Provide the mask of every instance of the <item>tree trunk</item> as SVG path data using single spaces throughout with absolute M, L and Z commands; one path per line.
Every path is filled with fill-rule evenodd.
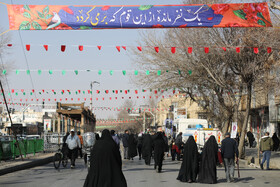
M 225 124 L 222 128 L 221 130 L 222 132 L 223 137 L 225 137 L 225 133 L 228 132 L 228 129 L 232 120 L 231 121 L 232 117 L 228 118 L 228 119 Z
M 247 103 L 245 115 L 245 118 L 242 125 L 241 136 L 240 138 L 238 150 L 239 150 L 239 157 L 241 157 L 243 153 L 244 142 L 245 140 L 245 135 L 248 123 L 250 108 L 251 110 L 251 100 L 252 84 L 250 83 L 248 83 L 247 88 Z

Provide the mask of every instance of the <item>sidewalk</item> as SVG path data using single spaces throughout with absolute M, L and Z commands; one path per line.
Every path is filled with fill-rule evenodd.
M 27 157 L 22 161 L 20 157 L 19 157 L 14 160 L 1 161 L 0 164 L 0 176 L 5 174 L 13 172 L 30 168 L 46 164 L 52 161 L 52 160 L 54 153 L 36 153 L 35 157 L 33 154 L 27 155 Z
M 257 148 L 250 148 L 246 147 L 245 150 L 246 157 L 245 160 L 247 160 L 249 165 L 256 164 L 254 165 L 259 167 L 258 152 Z M 271 154 L 270 164 L 270 168 L 275 169 L 280 169 L 280 151 L 274 152 L 276 151 L 272 151 Z M 262 154 L 260 154 L 260 159 L 262 159 Z M 265 168 L 266 164 L 266 162 L 264 165 Z

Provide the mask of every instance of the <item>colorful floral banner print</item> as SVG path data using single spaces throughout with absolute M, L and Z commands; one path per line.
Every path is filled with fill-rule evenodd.
M 8 11 L 10 30 L 79 30 L 102 29 L 135 28 L 175 28 L 198 27 L 272 27 L 269 11 L 267 3 L 244 3 L 242 4 L 226 4 L 192 5 L 156 5 L 110 6 L 84 6 L 76 5 L 72 6 L 54 5 L 7 5 Z

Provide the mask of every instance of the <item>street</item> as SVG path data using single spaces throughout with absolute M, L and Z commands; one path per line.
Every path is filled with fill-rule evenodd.
M 5 175 L 0 176 L 0 186 L 19 187 L 52 187 L 61 186 L 74 187 L 83 186 L 87 173 L 87 169 L 84 165 L 82 159 L 78 159 L 76 163 L 76 169 L 70 169 L 69 163 L 67 168 L 62 168 L 59 170 L 55 170 L 52 162 L 44 166 L 36 167 L 31 169 L 20 171 Z M 143 160 L 139 161 L 137 157 L 132 161 L 123 160 L 123 171 L 129 187 L 151 187 L 158 186 L 162 187 L 181 186 L 191 185 L 187 183 L 182 183 L 176 180 L 179 170 L 181 162 L 176 161 L 172 162 L 168 157 L 164 162 L 162 173 L 156 173 L 152 166 L 145 166 Z M 234 183 L 226 183 L 224 169 L 222 168 L 218 168 L 218 184 L 214 185 L 216 186 L 279 186 L 280 181 L 279 174 L 279 170 L 263 171 L 259 169 L 247 168 L 240 168 L 241 178 Z M 191 186 L 208 186 L 210 185 L 194 183 Z

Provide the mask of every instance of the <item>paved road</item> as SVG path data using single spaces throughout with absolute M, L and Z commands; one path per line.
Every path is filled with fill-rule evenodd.
M 47 165 L 13 173 L 1 176 L 0 177 L 0 186 L 11 187 L 61 187 L 67 186 L 68 187 L 78 187 L 83 185 L 88 170 L 85 168 L 81 159 L 78 159 L 75 170 L 68 167 L 57 170 L 54 169 L 52 163 Z M 123 171 L 129 187 L 158 187 L 185 186 L 189 184 L 179 182 L 176 179 L 181 162 L 173 162 L 168 159 L 164 162 L 163 171 L 161 174 L 157 173 L 153 170 L 153 166 L 145 166 L 142 161 L 136 159 L 133 161 L 123 161 Z M 280 180 L 280 170 L 264 171 L 258 169 L 246 168 L 241 168 L 241 179 L 235 183 L 226 183 L 224 178 L 225 174 L 223 169 L 219 167 L 218 172 L 219 182 L 216 186 L 266 186 L 279 186 Z M 208 185 L 193 183 L 192 186 L 210 186 Z

